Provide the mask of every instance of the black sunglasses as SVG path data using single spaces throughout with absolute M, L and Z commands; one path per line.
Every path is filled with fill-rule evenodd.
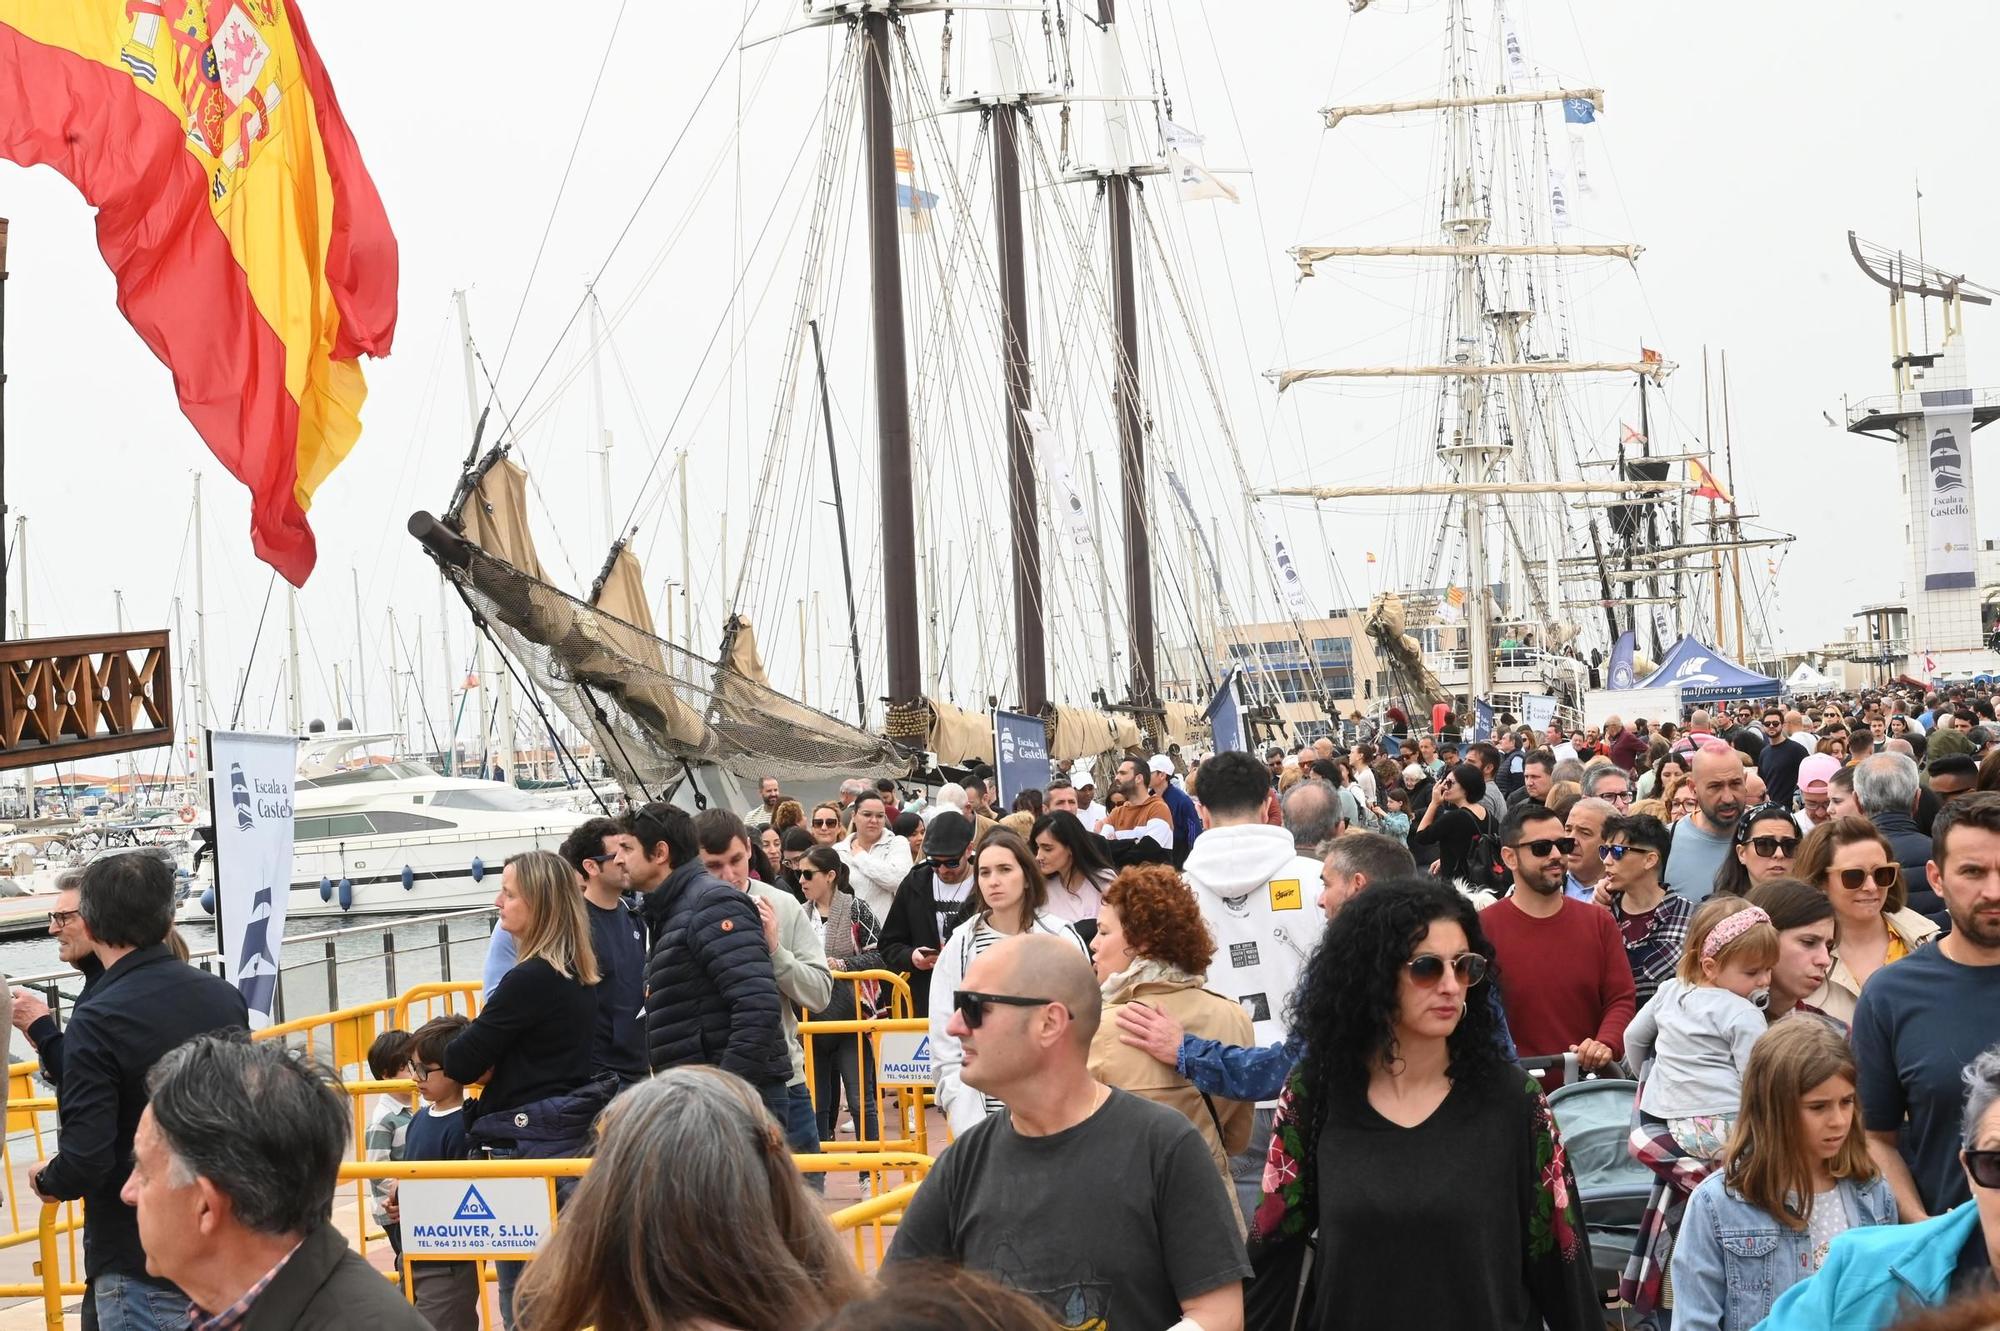
M 811 825 L 815 827 L 830 827 L 839 826 L 839 820 L 836 818 L 815 818 L 811 820 Z
M 582 857 L 587 862 L 597 863 L 601 865 L 617 858 L 617 852 L 609 852 L 601 854 Z
M 1054 1000 L 1014 995 L 1006 995 L 959 990 L 953 992 L 953 1005 L 969 1029 L 979 1029 L 983 1022 L 986 1006 L 994 1004 L 1026 1008 L 1054 1005 L 1065 1006 Z M 1066 1005 L 1063 1010 L 1068 1013 Z
M 2000 1150 L 1992 1149 L 1962 1151 L 1962 1157 L 1973 1182 L 1983 1189 L 2000 1189 Z
M 1568 836 L 1554 838 L 1545 838 L 1512 843 L 1513 848 L 1520 849 L 1524 848 L 1537 857 L 1546 857 L 1552 850 L 1558 850 L 1565 855 L 1573 853 L 1577 845 L 1576 839 Z
M 1486 958 L 1476 953 L 1461 953 L 1447 962 L 1445 958 L 1435 954 L 1426 953 L 1417 955 L 1405 963 L 1414 983 L 1424 987 L 1432 987 L 1441 982 L 1448 964 L 1461 983 L 1469 987 L 1479 984 L 1486 975 L 1488 964 Z
M 1885 890 L 1893 886 L 1898 876 L 1898 866 L 1884 864 L 1869 870 L 1851 868 L 1828 872 L 1839 880 L 1844 887 L 1851 891 L 1858 891 L 1871 878 L 1876 886 Z
M 1789 858 L 1795 853 L 1801 841 L 1800 837 L 1756 836 L 1745 842 L 1759 857 L 1770 858 L 1781 854 Z
M 938 856 L 928 857 L 926 863 L 932 870 L 951 870 L 960 867 L 966 858 L 962 852 L 960 855 L 947 858 Z

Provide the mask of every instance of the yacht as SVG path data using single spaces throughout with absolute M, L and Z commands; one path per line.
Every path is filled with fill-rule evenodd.
M 294 799 L 294 858 L 287 918 L 421 912 L 490 905 L 498 891 L 500 870 L 508 857 L 533 849 L 555 850 L 583 816 L 546 798 L 490 780 L 444 776 L 423 762 L 371 755 L 371 748 L 399 743 L 399 736 L 345 731 L 302 740 Z M 184 900 L 182 919 L 205 920 L 213 918 L 212 867 Z

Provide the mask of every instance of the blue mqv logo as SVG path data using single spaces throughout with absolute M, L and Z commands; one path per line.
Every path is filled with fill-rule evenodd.
M 490 1206 L 480 1194 L 475 1186 L 469 1186 L 465 1195 L 452 1217 L 453 1221 L 490 1221 L 496 1218 Z

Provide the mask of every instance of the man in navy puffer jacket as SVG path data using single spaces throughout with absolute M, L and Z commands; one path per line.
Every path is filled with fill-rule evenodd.
M 616 843 L 618 857 L 634 888 L 644 894 L 642 914 L 648 929 L 650 953 L 646 971 L 646 1041 L 649 1064 L 655 1072 L 687 1064 L 707 1064 L 733 1073 L 754 1084 L 780 1123 L 785 1122 L 786 1084 L 792 1072 L 782 1024 L 782 1004 L 759 916 L 751 898 L 708 873 L 700 861 L 692 817 L 684 810 L 654 801 L 625 816 Z

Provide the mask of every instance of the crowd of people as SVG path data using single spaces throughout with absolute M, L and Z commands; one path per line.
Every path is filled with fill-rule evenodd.
M 505 864 L 479 1013 L 384 1034 L 367 1053 L 373 1075 L 413 1081 L 370 1125 L 371 1156 L 415 1160 L 594 1156 L 539 1258 L 498 1264 L 498 1310 L 508 1328 L 1091 1328 L 1132 1331 L 1439 1326 L 1598 1328 L 1612 1315 L 1692 1328 L 1886 1328 L 1913 1310 L 1991 1296 L 2000 1237 L 2000 725 L 1969 690 L 1917 700 L 1890 691 L 1799 710 L 1757 709 L 1536 735 L 1501 717 L 1492 740 L 1386 729 L 1346 748 L 1125 755 L 1101 804 L 1088 763 L 996 807 L 992 774 L 977 769 L 920 801 L 891 782 L 852 781 L 810 808 L 768 778 L 748 811 L 647 804 Z M 89 985 L 64 1030 L 24 994 L 12 1012 L 60 1094 L 60 1148 L 31 1180 L 42 1197 L 86 1199 L 86 1325 L 112 1327 L 477 1326 L 479 1285 L 467 1263 L 413 1262 L 414 1309 L 330 1225 L 334 1172 L 352 1144 L 348 1104 L 326 1072 L 276 1044 L 245 1040 L 242 998 L 171 953 L 172 880 L 148 857 L 110 856 L 85 869 L 50 925 Z M 906 976 L 950 1138 L 901 1216 L 879 1273 L 859 1272 L 795 1157 L 842 1138 L 890 1139 L 861 1042 L 798 1027 L 887 1013 L 882 972 Z M 1658 1181 L 1614 1291 L 1565 1144 L 1558 1086 L 1630 1076 L 1630 1154 Z M 383 1182 L 371 1210 L 399 1248 L 397 1186 Z

